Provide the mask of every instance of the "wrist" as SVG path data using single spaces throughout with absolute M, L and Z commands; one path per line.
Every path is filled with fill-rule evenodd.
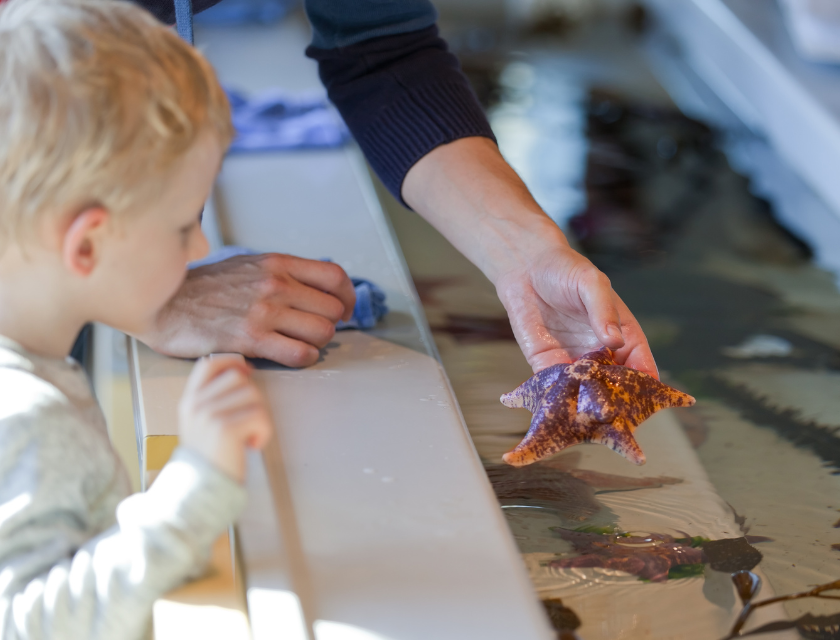
M 244 448 L 233 443 L 220 443 L 210 451 L 201 446 L 194 446 L 198 443 L 182 442 L 182 448 L 203 461 L 208 465 L 231 480 L 239 484 L 244 483 L 246 461 Z
M 549 253 L 555 255 L 569 251 L 573 251 L 561 229 L 541 210 L 521 212 L 522 203 L 519 203 L 520 212 L 514 216 L 510 215 L 512 208 L 506 208 L 502 215 L 495 215 L 491 212 L 486 215 L 477 240 L 480 248 L 480 257 L 476 260 L 476 264 L 494 285 L 498 286 L 507 276 L 529 269 L 538 261 L 540 256 Z

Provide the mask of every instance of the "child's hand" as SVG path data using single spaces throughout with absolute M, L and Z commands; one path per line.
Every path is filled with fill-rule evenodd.
M 179 421 L 180 443 L 203 457 L 223 472 L 240 483 L 245 479 L 245 447 L 261 449 L 271 437 L 273 426 L 267 408 L 265 399 L 251 378 L 250 369 L 243 356 L 232 354 L 199 359 L 188 380 L 184 394 L 179 405 Z

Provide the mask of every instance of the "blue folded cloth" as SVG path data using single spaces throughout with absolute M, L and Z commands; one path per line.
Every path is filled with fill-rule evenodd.
M 356 301 L 352 317 L 349 321 L 339 321 L 336 326 L 336 330 L 353 329 L 372 329 L 388 312 L 388 308 L 385 303 L 386 295 L 378 286 L 370 281 L 359 278 L 351 278 L 356 292 Z
M 389 312 L 386 303 L 386 295 L 382 289 L 369 280 L 358 278 L 351 278 L 356 292 L 356 302 L 351 320 L 345 321 L 339 321 L 336 326 L 336 330 L 355 329 L 371 329 Z M 189 269 L 216 263 L 238 255 L 254 255 L 258 253 L 245 247 L 233 246 L 225 246 L 203 258 L 189 264 Z
M 277 89 L 271 89 L 250 97 L 230 89 L 226 89 L 231 106 L 233 123 L 237 133 L 229 152 L 246 152 L 314 148 L 329 148 L 341 146 L 350 139 L 349 130 L 335 109 L 330 106 L 322 92 L 293 94 Z

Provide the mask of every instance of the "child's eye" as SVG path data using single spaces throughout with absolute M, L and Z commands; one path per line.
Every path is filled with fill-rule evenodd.
M 182 245 L 185 247 L 187 246 L 190 234 L 194 230 L 196 226 L 201 224 L 202 219 L 204 210 L 203 206 L 198 215 L 196 220 L 183 227 L 179 231 Z

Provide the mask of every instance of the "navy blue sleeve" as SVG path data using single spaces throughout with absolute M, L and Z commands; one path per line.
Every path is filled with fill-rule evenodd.
M 320 76 L 332 101 L 336 105 L 371 165 L 388 189 L 402 202 L 401 191 L 403 180 L 411 167 L 434 148 L 464 137 L 481 136 L 495 140 L 490 126 L 455 57 L 449 50 L 434 25 L 422 29 L 362 40 L 350 45 L 324 48 L 313 45 L 307 49 L 307 55 L 318 61 Z M 397 2 L 400 6 L 415 4 L 411 2 Z M 321 4 L 336 4 L 321 0 Z

